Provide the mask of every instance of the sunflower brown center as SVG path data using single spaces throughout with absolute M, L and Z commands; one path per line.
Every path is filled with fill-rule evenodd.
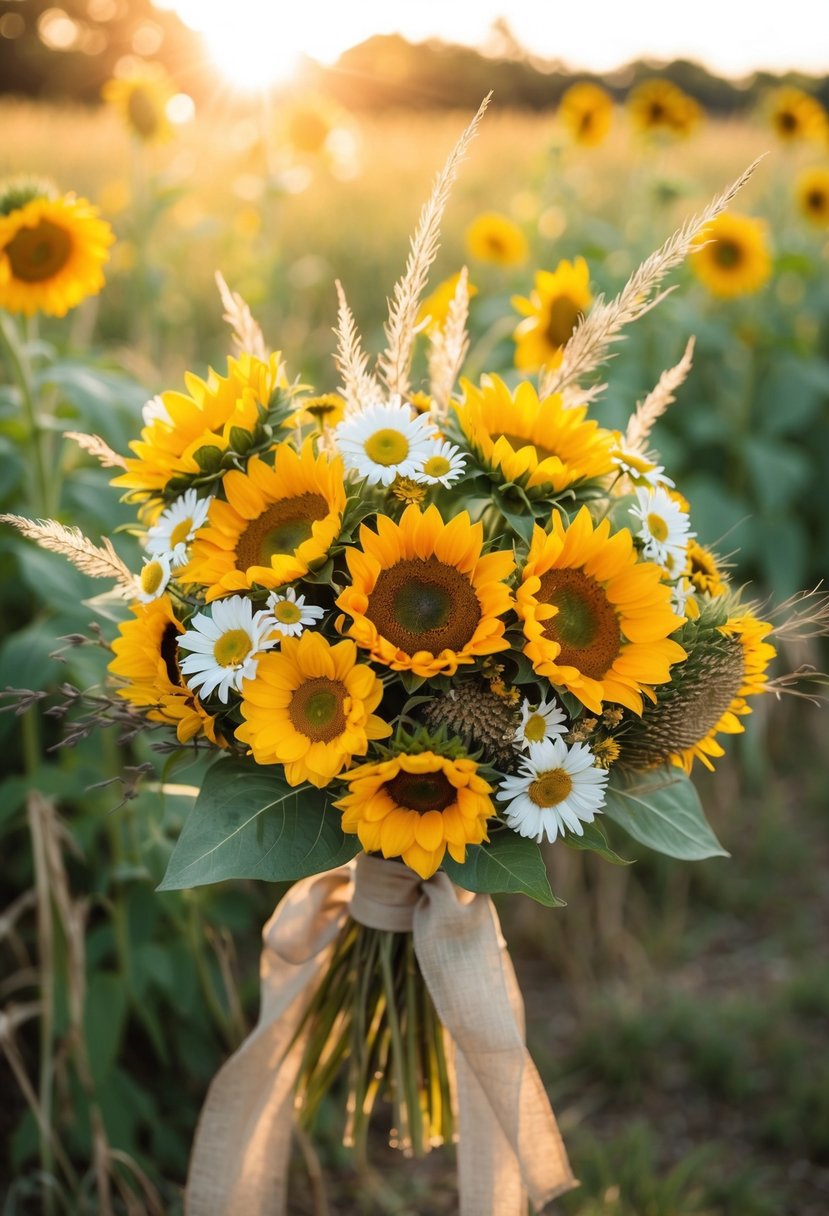
M 564 346 L 569 339 L 576 324 L 581 310 L 569 296 L 563 295 L 551 301 L 549 316 L 545 330 L 545 335 L 550 344 L 556 348 Z
M 508 432 L 501 432 L 500 434 L 495 433 L 491 436 L 496 443 L 499 438 L 505 439 L 512 448 L 516 452 L 523 448 L 530 446 L 534 447 L 539 462 L 556 456 L 557 455 L 553 450 L 541 445 L 527 437 Z
M 329 743 L 344 731 L 346 725 L 344 707 L 347 690 L 341 682 L 322 677 L 307 680 L 297 688 L 292 697 L 288 710 L 291 721 L 298 732 L 315 742 Z
M 376 627 L 380 635 L 408 655 L 423 650 L 435 655 L 445 649 L 459 651 L 470 641 L 481 618 L 481 610 L 476 594 L 467 577 L 453 567 L 445 564 L 433 556 L 427 559 L 403 559 L 381 572 L 369 597 L 365 615 Z
M 822 190 L 814 189 L 808 193 L 806 200 L 807 208 L 815 213 L 822 214 L 827 206 L 827 196 Z
M 573 666 L 582 674 L 596 680 L 603 679 L 621 650 L 621 638 L 618 618 L 601 585 L 579 569 L 555 569 L 542 576 L 537 598 L 540 602 L 554 606 L 559 610 L 552 618 L 544 623 L 544 635 L 561 646 L 556 662 L 562 665 Z
M 743 250 L 737 242 L 729 239 L 720 239 L 714 242 L 713 256 L 718 265 L 725 269 L 734 269 L 743 261 Z
M 175 626 L 172 622 L 168 622 L 160 639 L 159 652 L 166 669 L 167 676 L 171 684 L 178 686 L 182 684 L 177 658 L 178 652 L 178 641 L 179 633 Z
M 496 256 L 503 255 L 506 251 L 505 243 L 502 237 L 494 233 L 490 233 L 487 237 L 487 243 L 490 253 Z
M 785 132 L 790 133 L 796 130 L 798 126 L 798 120 L 796 115 L 790 111 L 782 111 L 777 116 L 777 121 L 780 128 Z
M 390 781 L 385 783 L 385 790 L 397 805 L 420 814 L 424 814 L 430 811 L 443 811 L 456 800 L 456 791 L 443 772 L 411 773 L 401 771 Z
M 657 124 L 666 119 L 666 111 L 664 105 L 658 101 L 650 102 L 649 113 L 649 121 L 655 124 Z
M 594 112 L 587 110 L 581 113 L 579 117 L 578 124 L 579 130 L 581 134 L 589 134 L 594 124 Z
M 127 112 L 129 121 L 137 133 L 145 138 L 149 138 L 155 134 L 159 126 L 160 117 L 158 107 L 152 95 L 144 88 L 136 85 L 132 90 L 127 101 Z
M 536 780 L 531 783 L 528 792 L 530 798 L 538 807 L 547 808 L 556 806 L 566 799 L 573 787 L 572 777 L 563 769 L 559 768 L 539 774 Z
M 5 247 L 4 251 L 9 260 L 13 277 L 24 282 L 41 282 L 58 274 L 65 266 L 71 254 L 73 242 L 67 230 L 43 218 L 34 228 L 21 228 Z
M 244 570 L 257 565 L 267 565 L 273 555 L 294 553 L 298 547 L 312 535 L 313 523 L 322 519 L 328 514 L 329 509 L 325 498 L 319 494 L 309 492 L 278 500 L 269 506 L 263 514 L 248 523 L 238 540 L 236 548 L 237 568 Z

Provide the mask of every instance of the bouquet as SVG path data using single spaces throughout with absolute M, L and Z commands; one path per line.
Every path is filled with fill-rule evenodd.
M 187 1192 L 191 1214 L 285 1211 L 291 1118 L 310 1123 L 338 1077 L 346 1077 L 345 1141 L 365 1154 L 368 1122 L 379 1099 L 392 1101 L 392 1141 L 409 1154 L 458 1138 L 462 1213 L 523 1213 L 527 1194 L 538 1208 L 574 1184 L 552 1110 L 524 1045 L 521 999 L 489 896 L 519 892 L 553 909 L 542 844 L 590 850 L 619 865 L 601 824 L 610 819 L 642 844 L 684 860 L 722 854 L 690 779 L 696 763 L 712 769 L 724 735 L 741 732 L 753 697 L 792 682 L 768 676 L 776 629 L 729 579 L 723 563 L 695 539 L 690 506 L 649 447 L 650 432 L 690 369 L 691 348 L 633 411 L 624 434 L 589 417 L 599 368 L 625 326 L 660 302 L 665 275 L 699 245 L 751 170 L 641 265 L 617 298 L 570 322 L 571 335 L 537 380 L 464 379 L 469 291 L 465 270 L 458 275 L 443 318 L 423 317 L 421 306 L 449 188 L 486 107 L 485 101 L 436 180 L 390 303 L 386 348 L 373 372 L 339 283 L 337 390 L 320 392 L 291 378 L 282 354 L 272 351 L 243 300 L 218 281 L 236 347 L 224 373 L 196 375 L 145 404 L 142 431 L 124 458 L 93 436 L 78 440 L 118 471 L 112 483 L 134 503 L 144 565 L 130 570 L 107 538 L 101 546 L 54 521 L 5 520 L 91 574 L 110 578 L 129 609 L 111 645 L 113 696 L 95 701 L 101 721 L 174 733 L 176 743 L 216 754 L 170 860 L 161 890 L 245 876 L 294 884 L 265 928 L 260 1025 L 214 1081 L 197 1135 Z M 428 384 L 412 383 L 416 342 L 428 331 Z M 555 329 L 562 320 L 536 309 L 523 329 Z

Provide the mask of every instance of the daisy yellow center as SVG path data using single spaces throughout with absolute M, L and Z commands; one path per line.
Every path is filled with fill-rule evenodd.
M 364 448 L 366 454 L 373 463 L 387 467 L 402 463 L 407 457 L 409 453 L 409 441 L 403 433 L 392 428 L 382 428 L 371 435 L 365 443 Z
M 340 682 L 321 677 L 306 681 L 297 688 L 292 697 L 288 711 L 291 721 L 298 732 L 315 742 L 329 743 L 344 731 L 346 724 L 343 706 L 346 696 L 346 687 Z
M 540 602 L 554 606 L 559 611 L 544 624 L 544 635 L 561 646 L 556 662 L 560 664 L 574 667 L 581 673 L 593 679 L 603 679 L 621 650 L 621 638 L 618 618 L 601 585 L 581 570 L 565 568 L 550 571 L 542 577 L 537 597 Z
M 652 511 L 647 516 L 647 526 L 651 536 L 658 542 L 664 542 L 667 538 L 669 534 L 669 529 L 667 523 L 662 517 Z
M 456 800 L 457 792 L 443 772 L 421 773 L 409 773 L 401 770 L 391 781 L 385 783 L 384 789 L 397 806 L 422 814 L 435 810 L 443 811 Z
M 715 242 L 713 252 L 714 259 L 721 268 L 728 270 L 736 268 L 743 261 L 743 251 L 740 245 L 735 241 L 726 239 L 720 239 Z
M 381 572 L 369 597 L 365 615 L 376 627 L 380 635 L 409 655 L 424 650 L 435 655 L 446 649 L 460 651 L 471 639 L 481 618 L 480 604 L 468 579 L 455 568 L 432 557 L 425 560 L 415 559 L 401 560 Z
M 52 278 L 62 270 L 69 259 L 72 249 L 71 235 L 63 228 L 44 218 L 33 228 L 21 228 L 5 247 L 4 251 L 9 261 L 14 278 L 26 282 L 36 283 Z
M 187 517 L 175 526 L 171 532 L 170 541 L 170 547 L 175 548 L 178 544 L 186 542 L 192 528 L 192 517 Z
M 534 713 L 530 715 L 524 728 L 524 735 L 528 742 L 538 742 L 544 739 L 546 731 L 546 722 L 543 716 L 539 713 Z
M 531 800 L 538 806 L 542 808 L 548 808 L 556 806 L 566 799 L 571 792 L 573 787 L 572 777 L 563 769 L 559 768 L 538 775 L 529 787 L 528 793 Z
M 244 662 L 252 648 L 252 642 L 247 632 L 243 629 L 233 629 L 225 632 L 216 642 L 214 646 L 214 657 L 218 665 L 225 667 L 235 667 Z
M 163 582 L 164 576 L 164 571 L 161 563 L 157 561 L 153 561 L 146 564 L 141 571 L 140 580 L 143 592 L 148 595 L 152 595 L 156 593 Z
M 445 457 L 440 455 L 436 455 L 431 457 L 424 463 L 423 470 L 425 474 L 431 477 L 438 478 L 444 476 L 451 471 L 451 462 Z
M 545 335 L 552 346 L 557 348 L 564 346 L 569 339 L 576 324 L 581 310 L 569 296 L 559 296 L 550 303 L 549 316 L 545 330 Z
M 301 610 L 294 602 L 288 601 L 282 601 L 276 605 L 273 611 L 276 618 L 280 623 L 290 625 L 300 622 L 301 618 Z
M 159 651 L 161 658 L 164 663 L 168 679 L 173 685 L 181 685 L 181 678 L 177 659 L 178 645 L 177 647 L 178 631 L 170 621 L 166 626 L 160 640 Z
M 322 495 L 310 492 L 279 500 L 272 504 L 259 517 L 250 521 L 238 540 L 236 548 L 236 560 L 238 569 L 247 569 L 252 566 L 268 564 L 273 555 L 292 553 L 312 535 L 313 523 L 322 519 L 328 514 L 328 504 Z

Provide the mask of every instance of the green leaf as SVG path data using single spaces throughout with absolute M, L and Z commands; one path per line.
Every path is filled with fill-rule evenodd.
M 344 835 L 330 793 L 307 786 L 290 788 L 275 767 L 260 767 L 234 760 L 220 760 L 205 774 L 204 783 L 177 842 L 159 890 L 183 889 L 233 878 L 254 878 L 266 881 L 291 881 L 345 864 L 361 849 L 356 835 Z
M 715 856 L 728 856 L 705 819 L 699 797 L 689 777 L 679 770 L 664 767 L 652 772 L 630 774 L 629 778 L 622 776 L 617 768 L 611 775 L 604 810 L 608 817 L 625 829 L 634 839 L 658 852 L 683 860 L 699 860 Z
M 584 823 L 583 828 L 583 833 L 580 837 L 572 833 L 565 834 L 562 838 L 566 845 L 577 850 L 592 851 L 597 853 L 610 863 L 625 866 L 633 863 L 621 857 L 610 848 L 603 832 L 597 823 Z
M 548 907 L 562 907 L 565 903 L 552 893 L 538 843 L 503 828 L 492 832 L 490 844 L 467 846 L 465 863 L 461 865 L 447 856 L 443 863 L 443 868 L 454 883 L 464 889 L 480 893 L 522 893 Z

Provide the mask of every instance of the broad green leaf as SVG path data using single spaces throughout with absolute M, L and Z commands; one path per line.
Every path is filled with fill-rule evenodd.
M 479 893 L 522 893 L 548 907 L 564 906 L 564 902 L 552 893 L 538 843 L 505 829 L 493 831 L 490 844 L 467 846 L 465 863 L 461 865 L 446 856 L 442 866 L 454 884 L 462 888 Z
M 579 836 L 569 832 L 563 836 L 563 842 L 570 847 L 579 850 L 595 852 L 614 865 L 628 865 L 633 863 L 621 857 L 611 849 L 600 826 L 596 822 L 583 824 L 583 834 Z
M 233 878 L 254 878 L 266 881 L 291 881 L 345 864 L 360 850 L 357 835 L 345 835 L 340 826 L 340 813 L 333 808 L 330 793 L 307 786 L 291 788 L 274 768 L 259 767 L 233 760 L 220 760 L 205 774 L 204 783 L 177 842 L 159 890 L 188 888 Z
M 651 773 L 631 774 L 629 779 L 620 775 L 618 769 L 613 773 L 608 787 L 604 812 L 639 842 L 659 852 L 678 859 L 699 860 L 715 856 L 728 856 L 705 819 L 699 797 L 689 777 L 681 770 L 664 767 Z

